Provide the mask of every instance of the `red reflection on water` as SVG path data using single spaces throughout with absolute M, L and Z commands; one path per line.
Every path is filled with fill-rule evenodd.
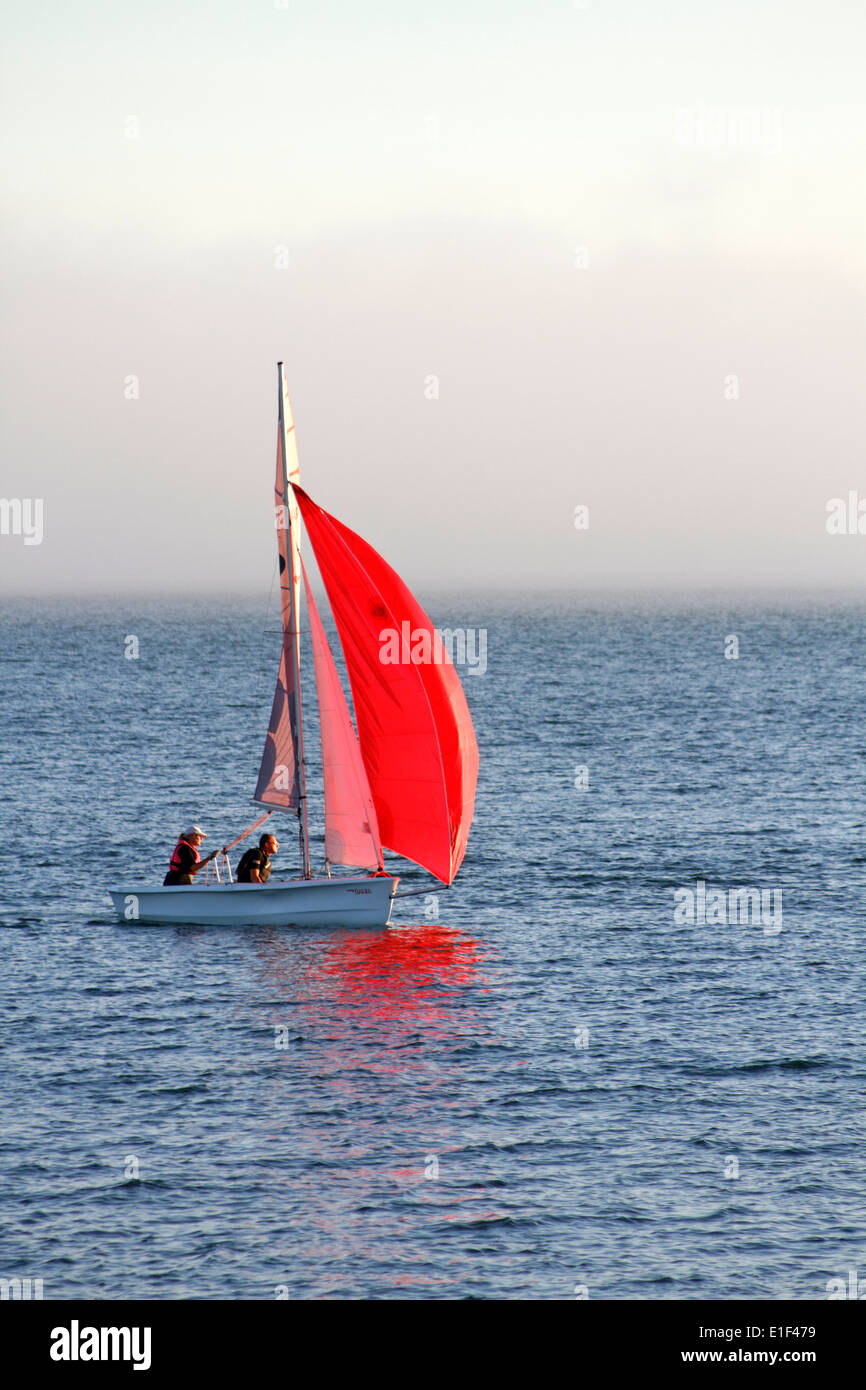
M 497 988 L 482 971 L 490 949 L 458 929 L 426 923 L 378 930 L 267 931 L 255 938 L 260 984 L 272 1023 L 285 1023 L 300 1042 L 273 1054 L 280 1064 L 269 1077 L 266 1138 L 279 1138 L 290 1129 L 296 1150 L 312 1155 L 330 1154 L 338 1141 L 340 1162 L 326 1183 L 314 1172 L 306 1177 L 314 1206 L 315 1244 L 325 1258 L 352 1261 L 382 1258 L 381 1234 L 391 1222 L 388 1191 L 420 1198 L 429 1208 L 424 1221 L 484 1222 L 502 1217 L 488 1206 L 495 1196 L 482 1189 L 460 1199 L 456 1207 L 424 1177 L 430 1145 L 441 1156 L 455 1151 L 461 1143 L 463 1101 L 458 1087 L 434 1108 L 437 1093 L 461 1075 L 462 1063 L 451 1055 L 487 1036 L 486 1011 L 478 1011 L 476 994 Z M 398 1279 L 407 1285 L 444 1282 L 418 1273 L 426 1257 L 420 1248 L 414 1254 L 414 1269 Z M 395 1213 L 393 1219 L 411 1235 L 419 1214 Z M 406 1155 L 391 1168 L 382 1167 L 382 1147 Z M 435 1142 L 430 1134 L 431 1110 L 435 1113 Z
M 366 1019 L 381 1021 L 419 1019 L 428 1023 L 447 1016 L 440 1004 L 468 989 L 481 986 L 486 993 L 488 986 L 479 969 L 485 954 L 477 941 L 457 930 L 436 923 L 407 927 L 396 926 L 380 931 L 339 930 L 309 938 L 278 931 L 262 941 L 257 951 L 267 977 L 280 986 L 281 991 L 298 1003 L 327 1002 L 341 1014 L 349 1009 L 356 1018 L 360 1009 Z
M 367 1015 L 375 1019 L 386 1019 L 411 1012 L 428 1013 L 440 1002 L 480 983 L 486 985 L 479 972 L 482 955 L 477 942 L 455 930 L 432 924 L 420 926 L 392 928 L 376 936 L 345 935 L 322 954 L 320 965 L 322 973 L 333 981 L 336 1002 L 356 1005 L 364 1001 Z

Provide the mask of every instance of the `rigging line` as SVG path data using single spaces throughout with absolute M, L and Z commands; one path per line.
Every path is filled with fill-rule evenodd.
M 444 889 L 447 890 L 453 885 L 449 884 L 442 884 L 442 880 L 436 880 L 436 887 L 431 892 L 431 887 L 414 890 L 409 890 L 393 894 L 394 899 L 422 895 L 432 896 L 434 893 L 437 894 Z
M 226 851 L 233 848 L 267 820 L 272 813 L 269 810 L 265 815 L 258 819 L 235 839 L 226 846 Z

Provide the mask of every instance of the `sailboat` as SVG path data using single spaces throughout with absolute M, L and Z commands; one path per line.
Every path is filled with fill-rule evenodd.
M 473 814 L 479 753 L 463 688 L 435 627 L 401 578 L 366 541 L 318 505 L 301 487 L 295 428 L 283 364 L 278 362 L 278 437 L 274 497 L 281 599 L 282 647 L 271 715 L 253 801 L 265 812 L 230 848 L 279 811 L 297 818 L 301 867 L 298 877 L 258 883 L 233 883 L 229 859 L 215 861 L 213 881 L 184 885 L 109 888 L 115 910 L 125 922 L 287 926 L 383 927 L 388 925 L 400 878 L 385 868 L 383 849 L 405 857 L 450 886 L 464 858 Z M 301 589 L 305 597 L 319 709 L 324 794 L 325 864 L 316 874 L 311 866 L 301 688 Z M 302 520 L 330 605 L 349 679 L 357 726 L 353 722 L 300 553 Z

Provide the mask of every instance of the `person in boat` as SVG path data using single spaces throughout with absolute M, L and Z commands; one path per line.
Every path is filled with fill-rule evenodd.
M 266 883 L 271 874 L 271 856 L 277 853 L 279 847 L 276 837 L 267 833 L 260 837 L 259 846 L 247 850 L 241 858 L 238 864 L 236 877 L 238 883 Z
M 197 825 L 192 825 L 181 834 L 170 861 L 169 870 L 164 879 L 164 886 L 188 885 L 192 883 L 194 875 L 222 851 L 216 849 L 204 859 L 199 858 L 198 847 L 207 834 Z M 224 847 L 222 854 L 227 853 Z

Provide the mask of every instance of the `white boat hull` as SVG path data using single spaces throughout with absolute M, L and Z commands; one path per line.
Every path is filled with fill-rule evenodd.
M 399 877 L 362 875 L 355 877 L 288 880 L 263 884 L 227 883 L 220 884 L 114 888 L 108 890 L 120 919 L 132 925 L 167 923 L 234 926 L 257 925 L 285 927 L 383 927 L 388 924 Z

